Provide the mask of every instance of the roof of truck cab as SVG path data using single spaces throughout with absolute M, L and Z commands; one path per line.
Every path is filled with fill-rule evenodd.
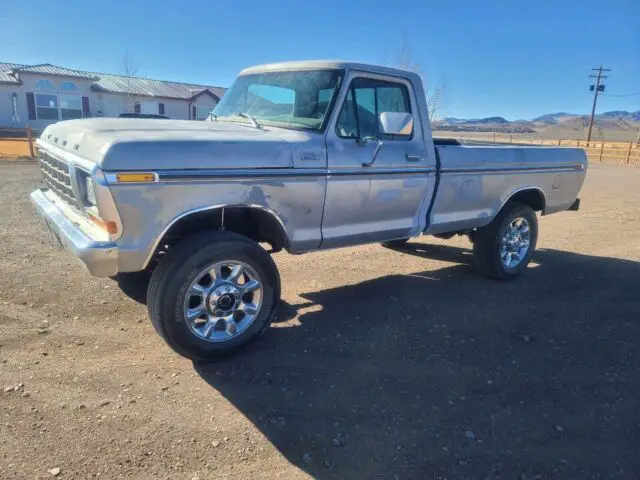
M 407 77 L 410 76 L 417 76 L 416 73 L 406 70 L 380 65 L 338 60 L 310 60 L 308 61 L 297 61 L 274 63 L 255 66 L 247 68 L 241 71 L 239 75 L 243 75 L 275 71 L 289 71 L 313 69 L 349 69 L 360 70 L 387 75 Z

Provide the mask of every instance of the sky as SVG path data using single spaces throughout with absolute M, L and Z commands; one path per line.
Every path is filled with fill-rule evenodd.
M 640 0 L 405 0 L 243 1 L 110 0 L 106 2 L 31 0 L 0 0 L 0 62 L 45 63 L 98 72 L 123 73 L 123 57 L 127 51 L 140 76 L 228 87 L 242 67 L 285 60 L 338 59 L 378 63 L 391 63 L 405 45 L 429 86 L 442 85 L 446 94 L 439 115 L 466 118 L 501 116 L 511 120 L 556 112 L 589 113 L 591 105 L 589 70 L 602 64 L 611 70 L 597 111 L 640 110 Z

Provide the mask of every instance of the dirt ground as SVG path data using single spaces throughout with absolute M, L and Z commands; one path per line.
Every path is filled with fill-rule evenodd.
M 59 467 L 59 478 L 265 479 L 328 478 L 357 479 L 639 479 L 640 467 L 640 170 L 599 166 L 591 169 L 582 195 L 582 210 L 541 218 L 539 250 L 524 277 L 510 284 L 482 279 L 470 266 L 470 245 L 465 239 L 412 241 L 403 252 L 375 245 L 297 256 L 275 255 L 283 280 L 283 302 L 275 325 L 250 349 L 216 364 L 195 365 L 173 353 L 152 330 L 140 290 L 130 285 L 125 295 L 113 280 L 90 278 L 69 254 L 59 251 L 31 208 L 27 195 L 40 180 L 34 163 L 0 163 L 0 479 L 52 478 Z

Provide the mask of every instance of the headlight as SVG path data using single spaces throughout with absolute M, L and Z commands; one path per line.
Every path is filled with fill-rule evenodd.
M 76 168 L 76 177 L 81 203 L 86 207 L 96 207 L 97 205 L 95 190 L 93 179 L 90 173 L 80 168 Z
M 93 180 L 90 175 L 84 177 L 85 183 L 85 189 L 84 187 L 86 200 L 91 206 L 96 206 L 96 199 L 94 185 Z

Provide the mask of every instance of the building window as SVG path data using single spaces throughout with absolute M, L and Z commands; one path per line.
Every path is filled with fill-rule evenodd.
M 13 123 L 18 123 L 20 120 L 18 112 L 17 101 L 17 93 L 13 93 L 11 96 L 12 110 L 12 117 Z
M 78 90 L 78 86 L 74 83 L 69 81 L 66 81 L 61 84 L 59 88 L 60 91 L 76 91 Z
M 136 101 L 134 104 L 134 113 L 139 114 L 141 113 L 141 105 L 139 101 Z
M 62 120 L 75 119 L 82 118 L 83 114 L 82 107 L 82 97 L 77 95 L 60 94 L 59 98 L 60 104 L 60 117 Z
M 208 107 L 200 106 L 196 106 L 195 111 L 195 116 L 196 114 L 195 120 L 206 120 L 210 113 L 213 109 L 215 107 L 206 106 Z
M 36 81 L 35 86 L 36 89 L 45 90 L 55 90 L 55 86 L 51 80 L 45 79 L 39 79 L 41 80 Z
M 43 90 L 48 90 L 52 92 L 38 92 L 34 93 L 35 112 L 35 118 L 39 120 L 64 120 L 82 118 L 87 113 L 83 113 L 83 98 L 81 95 L 66 93 L 80 90 L 74 82 L 66 81 L 60 84 L 58 93 L 54 84 L 51 80 L 45 79 L 41 79 L 35 82 L 36 89 Z
M 36 113 L 37 119 L 52 120 L 58 120 L 58 98 L 57 94 L 46 94 L 36 93 L 35 96 Z

